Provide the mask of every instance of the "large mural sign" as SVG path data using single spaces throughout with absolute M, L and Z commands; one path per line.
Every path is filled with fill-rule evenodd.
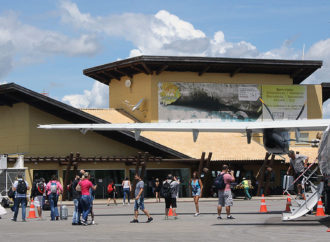
M 280 120 L 284 119 L 289 120 L 295 120 L 298 116 L 301 110 L 303 110 L 302 114 L 300 115 L 300 119 L 307 119 L 307 93 L 306 86 L 298 85 L 294 86 L 288 85 L 262 85 L 262 97 L 265 102 L 269 108 L 271 110 L 275 120 Z M 263 120 L 271 119 L 270 115 L 265 109 L 263 112 Z
M 264 119 L 270 119 L 270 116 L 263 107 L 259 97 L 263 98 L 270 109 L 278 119 L 293 119 L 293 116 L 298 115 L 303 105 L 306 101 L 306 87 L 302 86 L 269 86 L 253 84 L 230 84 L 208 83 L 170 82 L 160 82 L 158 88 L 158 118 L 160 122 L 193 122 L 232 121 L 236 122 L 245 121 L 255 121 Z M 307 107 L 305 107 L 301 118 L 307 118 Z
M 160 82 L 158 90 L 158 117 L 160 121 L 172 122 L 211 121 L 256 121 L 262 114 L 262 103 L 258 100 L 261 92 L 260 85 L 249 84 L 247 85 L 208 83 L 165 82 Z

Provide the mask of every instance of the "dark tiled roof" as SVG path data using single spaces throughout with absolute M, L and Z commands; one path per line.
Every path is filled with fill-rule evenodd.
M 306 60 L 292 60 L 270 59 L 257 59 L 235 58 L 201 57 L 173 56 L 139 56 L 86 69 L 82 72 L 86 75 L 105 84 L 109 84 L 112 79 L 119 79 L 124 76 L 130 77 L 140 73 L 151 74 L 153 73 L 157 75 L 163 71 L 192 72 L 196 72 L 202 75 L 205 73 L 228 73 L 232 76 L 238 73 L 248 73 L 271 74 L 275 75 L 280 74 L 290 75 L 294 84 L 299 84 L 315 71 L 322 66 L 322 61 Z
M 108 122 L 71 106 L 46 96 L 23 87 L 14 83 L 0 85 L 0 105 L 12 106 L 13 104 L 23 102 L 35 107 L 43 111 L 51 114 L 72 123 L 108 123 Z M 148 139 L 141 137 L 139 141 L 136 141 L 132 132 L 108 131 L 97 131 L 97 133 L 125 144 L 149 153 L 155 156 L 160 156 L 164 158 L 189 158 L 188 156 Z

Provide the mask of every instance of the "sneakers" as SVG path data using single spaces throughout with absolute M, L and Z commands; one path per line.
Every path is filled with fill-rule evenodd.
M 12 221 L 15 222 L 16 222 L 16 219 L 15 218 L 11 218 Z
M 235 219 L 232 215 L 228 215 L 230 216 L 227 216 L 227 219 Z
M 23 222 L 27 222 L 24 218 L 22 221 Z
M 220 220 L 223 218 L 220 216 L 218 216 L 217 219 Z
M 194 216 L 195 217 L 199 216 L 201 214 L 199 213 L 195 213 Z
M 87 226 L 88 224 L 87 225 L 86 221 L 82 220 L 81 223 L 82 225 Z
M 93 219 L 91 223 L 93 225 L 95 225 L 95 221 Z
M 130 223 L 138 223 L 140 222 L 136 219 L 132 219 L 134 220 L 130 221 Z
M 153 221 L 153 218 L 151 217 L 149 217 L 147 221 L 145 222 L 147 223 L 151 223 L 149 222 Z

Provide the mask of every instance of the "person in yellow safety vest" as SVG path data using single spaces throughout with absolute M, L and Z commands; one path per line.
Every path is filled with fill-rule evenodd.
M 244 177 L 243 176 L 243 181 L 241 183 L 243 186 L 245 194 L 245 196 L 244 200 L 249 200 L 251 199 L 251 195 L 249 193 L 249 181 Z

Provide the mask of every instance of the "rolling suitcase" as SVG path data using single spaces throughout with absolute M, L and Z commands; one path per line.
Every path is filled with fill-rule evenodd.
M 63 220 L 67 220 L 68 216 L 68 209 L 66 205 L 62 205 L 62 201 L 61 200 L 60 211 L 60 219 Z
M 294 186 L 293 181 L 294 183 L 294 178 L 293 176 L 285 175 L 284 174 L 283 181 L 283 190 L 294 190 Z

